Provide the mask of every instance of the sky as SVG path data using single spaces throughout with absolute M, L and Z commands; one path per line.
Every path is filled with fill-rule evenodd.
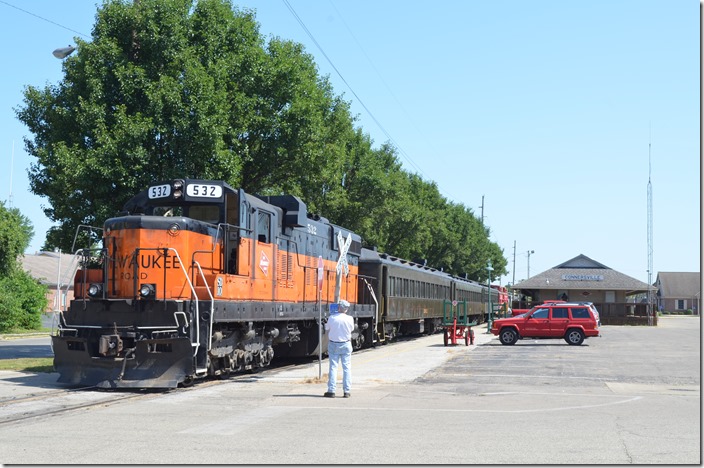
M 300 42 L 314 58 L 321 76 L 328 76 L 335 93 L 349 102 L 358 127 L 371 136 L 376 148 L 388 141 L 398 148 L 404 169 L 436 183 L 443 196 L 472 210 L 490 228 L 490 240 L 499 244 L 508 262 L 508 273 L 495 281 L 504 284 L 517 282 L 552 268 L 581 254 L 642 282 L 655 281 L 658 271 L 701 271 L 701 57 L 700 2 L 692 0 L 607 0 L 601 1 L 441 0 L 423 3 L 416 0 L 251 0 L 234 2 L 235 7 L 254 10 L 262 35 Z M 43 213 L 49 201 L 30 192 L 27 171 L 36 159 L 25 153 L 23 139 L 31 136 L 13 110 L 22 104 L 24 86 L 56 85 L 63 79 L 62 62 L 50 54 L 56 48 L 75 44 L 76 36 L 89 42 L 99 2 L 79 0 L 0 0 L 0 43 L 5 43 L 3 71 L 0 75 L 0 175 L 0 200 L 18 209 L 33 222 L 35 236 L 26 253 L 38 252 L 52 223 Z M 648 275 L 648 181 L 652 187 L 653 271 Z

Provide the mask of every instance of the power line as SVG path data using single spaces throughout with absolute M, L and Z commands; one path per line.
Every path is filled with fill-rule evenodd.
M 431 180 L 415 162 L 408 155 L 386 130 L 382 124 L 377 119 L 347 81 L 331 60 L 302 20 L 290 4 L 288 0 L 283 0 L 284 3 L 312 41 L 320 51 L 331 66 L 340 78 L 345 84 L 368 114 L 387 138 L 389 140 L 394 144 L 405 159 L 415 168 L 428 179 Z
M 401 110 L 402 110 L 417 131 L 422 134 L 422 130 L 418 127 L 400 101 L 393 92 L 390 86 L 388 85 L 379 71 L 345 20 L 344 17 L 337 8 L 332 0 L 328 2 L 338 15 L 338 17 L 345 27 L 355 42 L 386 89 L 396 102 Z
M 8 6 L 30 15 L 59 27 L 75 33 L 85 38 L 90 39 L 90 37 L 82 33 L 67 27 L 48 19 L 31 12 L 23 9 L 7 2 L 3 0 L 0 0 L 0 3 L 4 4 Z

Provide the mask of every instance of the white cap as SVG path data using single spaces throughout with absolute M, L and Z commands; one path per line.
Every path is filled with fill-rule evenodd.
M 350 305 L 350 304 L 348 301 L 344 300 L 340 300 L 338 303 L 340 312 L 345 312 L 349 309 Z

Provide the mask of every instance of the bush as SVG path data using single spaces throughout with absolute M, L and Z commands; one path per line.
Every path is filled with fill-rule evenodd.
M 18 269 L 6 276 L 0 277 L 0 332 L 6 332 L 16 329 L 32 330 L 41 328 L 41 315 L 48 303 L 46 296 L 47 292 L 47 287 L 38 283 L 25 271 Z

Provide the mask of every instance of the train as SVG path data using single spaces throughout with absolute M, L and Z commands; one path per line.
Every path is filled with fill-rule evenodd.
M 359 235 L 307 210 L 307 205 L 294 195 L 260 196 L 236 189 L 224 181 L 186 178 L 158 181 L 132 197 L 116 216 L 105 221 L 99 246 L 75 251 L 79 264 L 73 279 L 74 297 L 60 314 L 56 332 L 52 334 L 54 366 L 61 383 L 102 388 L 177 388 L 207 377 L 226 377 L 232 373 L 257 370 L 269 366 L 275 357 L 317 356 L 327 351 L 324 323 L 339 299 L 348 300 L 355 327 L 351 339 L 355 350 L 384 344 L 400 336 L 439 332 L 448 309 L 461 302 L 476 324 L 486 320 L 488 293 L 496 304 L 500 292 L 473 281 L 364 247 Z

